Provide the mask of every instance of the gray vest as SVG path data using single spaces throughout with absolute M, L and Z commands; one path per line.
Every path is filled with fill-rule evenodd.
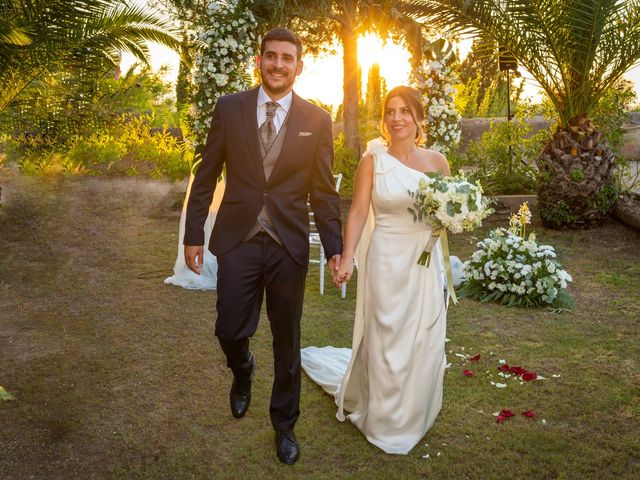
M 261 141 L 258 142 L 263 160 L 263 168 L 267 182 L 271 174 L 282 149 L 287 128 L 288 113 L 269 151 L 265 152 L 264 147 Z M 254 225 L 243 240 L 247 241 L 261 231 L 267 232 L 278 244 L 283 244 L 274 227 L 265 204 L 264 204 L 257 217 Z

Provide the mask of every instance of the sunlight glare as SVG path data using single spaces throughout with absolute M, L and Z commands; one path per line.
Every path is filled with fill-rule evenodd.
M 333 49 L 335 53 L 330 55 L 326 54 L 316 57 L 306 56 L 304 69 L 297 82 L 295 89 L 303 98 L 316 99 L 333 106 L 334 110 L 342 102 L 343 94 L 343 83 L 342 49 L 341 45 L 335 45 Z M 407 84 L 410 71 L 409 54 L 405 47 L 390 42 L 383 44 L 382 40 L 374 34 L 368 34 L 359 38 L 358 43 L 358 54 L 362 80 L 361 93 L 366 92 L 368 72 L 374 63 L 380 64 L 380 74 L 385 79 L 388 90 L 398 85 Z

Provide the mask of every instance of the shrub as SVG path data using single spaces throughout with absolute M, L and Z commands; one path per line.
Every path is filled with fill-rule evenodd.
M 7 135 L 3 136 L 2 146 L 8 159 L 16 162 L 23 173 L 31 175 L 52 174 L 93 174 L 148 175 L 154 177 L 167 177 L 173 180 L 179 180 L 189 175 L 194 153 L 185 143 L 178 140 L 165 129 L 158 133 L 151 133 L 150 126 L 155 119 L 152 115 L 123 115 L 110 126 L 88 136 L 75 135 L 62 144 L 40 135 L 34 136 L 22 135 L 11 137 Z
M 534 165 L 534 161 L 541 149 L 543 139 L 547 136 L 547 130 L 532 134 L 532 128 L 524 118 L 517 117 L 509 121 L 493 121 L 489 130 L 483 133 L 481 139 L 470 143 L 467 148 L 465 165 L 470 168 L 469 178 L 480 181 L 484 188 L 486 193 L 491 195 L 535 193 L 538 173 Z

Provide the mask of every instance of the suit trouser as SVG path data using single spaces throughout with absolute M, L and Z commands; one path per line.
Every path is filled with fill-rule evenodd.
M 263 231 L 248 240 L 240 243 L 230 251 L 218 257 L 217 316 L 215 333 L 227 358 L 227 364 L 241 383 L 250 373 L 249 338 L 256 332 L 263 296 L 266 292 L 267 313 L 273 338 L 274 366 L 274 379 L 270 407 L 271 422 L 277 431 L 293 428 L 299 415 L 301 371 L 300 354 L 300 323 L 307 269 L 307 265 L 301 265 L 295 262 L 284 246 L 280 245 Z

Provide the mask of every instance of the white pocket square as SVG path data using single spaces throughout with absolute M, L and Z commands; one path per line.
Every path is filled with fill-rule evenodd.
M 310 132 L 300 131 L 298 135 L 299 136 L 311 136 L 312 134 L 312 132 Z

